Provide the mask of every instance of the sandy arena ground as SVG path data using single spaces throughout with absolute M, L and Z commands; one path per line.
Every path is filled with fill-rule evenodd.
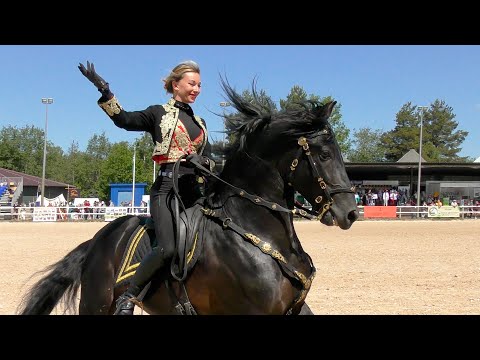
M 317 269 L 317 275 L 306 300 L 315 314 L 384 314 L 388 315 L 427 314 L 480 314 L 480 220 L 413 220 L 409 221 L 360 221 L 354 224 L 351 229 L 345 231 L 335 227 L 327 227 L 319 223 L 302 221 L 296 223 L 297 233 L 305 249 L 311 256 Z M 80 243 L 92 237 L 105 223 L 30 223 L 2 222 L 0 226 L 0 251 L 2 258 L 0 265 L 0 315 L 14 314 L 22 295 L 33 281 L 28 279 L 33 273 L 58 260 Z

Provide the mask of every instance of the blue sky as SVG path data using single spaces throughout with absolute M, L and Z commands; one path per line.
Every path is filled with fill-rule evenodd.
M 220 75 L 226 75 L 231 85 L 239 91 L 249 88 L 254 77 L 257 77 L 257 88 L 265 90 L 275 102 L 286 97 L 293 85 L 301 85 L 308 94 L 332 97 L 342 104 L 342 120 L 351 131 L 366 127 L 388 131 L 395 127 L 395 115 L 406 102 L 427 106 L 436 99 L 444 100 L 453 110 L 459 129 L 469 132 L 460 155 L 476 158 L 480 156 L 480 125 L 480 46 L 440 45 L 225 45 L 0 45 L 0 127 L 11 125 L 19 127 L 30 125 L 43 129 L 45 125 L 45 105 L 41 103 L 41 97 L 51 97 L 55 102 L 48 107 L 48 140 L 66 151 L 73 141 L 78 141 L 81 150 L 85 150 L 88 140 L 95 134 L 105 133 L 112 142 L 125 141 L 131 142 L 142 134 L 117 128 L 96 104 L 100 94 L 96 89 L 77 69 L 79 62 L 91 61 L 100 75 L 110 83 L 110 87 L 126 110 L 141 110 L 153 104 L 163 104 L 169 97 L 164 90 L 162 80 L 178 62 L 189 59 L 197 61 L 201 68 L 202 92 L 193 107 L 195 112 L 206 120 L 211 140 L 221 140 L 222 119 L 214 114 L 222 112 L 219 103 L 224 100 L 220 86 Z

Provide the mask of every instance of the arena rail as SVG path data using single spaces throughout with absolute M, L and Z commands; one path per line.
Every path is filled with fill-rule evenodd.
M 82 207 L 24 207 L 2 206 L 2 213 L 0 213 L 0 221 L 31 221 L 35 222 L 56 221 L 70 222 L 91 221 L 110 221 L 121 216 L 132 214 L 142 216 L 150 216 L 148 207 Z M 454 213 L 447 211 L 442 215 L 441 208 L 429 206 L 395 206 L 395 217 L 390 218 L 391 220 L 426 219 L 447 219 L 451 218 L 470 219 L 480 219 L 480 207 L 476 206 L 458 206 Z M 359 220 L 363 220 L 367 221 L 372 218 L 365 217 L 365 206 L 358 206 L 360 216 Z M 373 217 L 373 219 L 382 219 L 382 215 Z M 445 206 L 444 209 L 453 208 Z M 378 210 L 379 206 L 373 207 Z

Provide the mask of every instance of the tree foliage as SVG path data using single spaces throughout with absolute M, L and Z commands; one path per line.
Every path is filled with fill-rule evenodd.
M 422 121 L 422 156 L 426 161 L 433 162 L 451 162 L 466 161 L 470 158 L 465 157 L 461 157 L 457 154 L 462 150 L 460 146 L 463 142 L 468 134 L 468 132 L 461 130 L 456 130 L 459 124 L 454 120 L 455 116 L 452 108 L 446 105 L 445 102 L 437 99 L 425 110 L 421 113 L 419 108 L 410 102 L 404 104 L 400 110 L 396 115 L 396 125 L 394 129 L 383 134 L 382 141 L 385 147 L 385 159 L 392 162 L 396 161 L 412 148 L 419 152 L 420 138 L 420 124 Z
M 385 149 L 381 141 L 382 134 L 384 133 L 380 130 L 376 130 L 366 127 L 367 128 L 362 128 L 354 132 L 353 137 L 353 150 L 349 152 L 348 159 L 352 162 L 382 162 L 384 158 Z
M 337 103 L 333 110 L 329 120 L 330 123 L 334 132 L 342 154 L 347 154 L 350 152 L 352 144 L 350 138 L 350 131 L 343 122 L 341 112 L 341 104 L 337 102 Z M 280 106 L 282 110 L 289 109 L 299 109 L 300 107 L 299 103 L 309 100 L 318 102 L 323 105 L 334 100 L 331 96 L 320 97 L 319 95 L 311 94 L 308 97 L 305 90 L 301 86 L 295 85 L 290 91 L 285 100 L 280 100 Z
M 132 182 L 133 178 L 133 148 L 126 140 L 112 145 L 111 150 L 107 158 L 102 162 L 101 173 L 98 188 L 98 196 L 105 199 L 110 199 L 110 183 L 119 183 Z
M 44 140 L 44 131 L 33 126 L 26 126 L 22 128 L 18 128 L 14 126 L 6 126 L 0 130 L 0 167 L 27 173 L 36 176 L 42 176 Z M 48 159 L 49 147 L 54 146 L 47 141 L 47 161 Z
M 136 182 L 147 183 L 146 191 L 149 192 L 152 184 L 153 184 L 154 172 L 154 163 L 152 159 L 152 155 L 154 146 L 151 135 L 148 133 L 144 132 L 141 136 L 136 139 L 134 145 L 136 148 Z M 155 170 L 158 171 L 158 167 L 156 167 Z

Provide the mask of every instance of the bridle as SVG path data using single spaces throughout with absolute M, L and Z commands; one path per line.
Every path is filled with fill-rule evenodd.
M 328 186 L 324 179 L 325 175 L 321 168 L 320 169 L 316 167 L 311 153 L 307 139 L 304 137 L 300 137 L 297 142 L 300 147 L 297 151 L 296 155 L 290 166 L 290 172 L 288 175 L 287 182 L 289 186 L 293 187 L 293 182 L 295 171 L 303 154 L 307 157 L 314 176 L 317 180 L 320 187 L 324 193 L 324 197 L 318 195 L 315 199 L 316 204 L 321 204 L 323 200 L 324 202 L 320 212 L 315 210 L 309 210 L 300 206 L 295 205 L 303 211 L 314 216 L 319 220 L 321 220 L 325 213 L 329 210 L 333 203 L 333 195 L 337 193 L 355 193 L 355 187 L 350 187 L 350 188 L 333 185 Z M 323 133 L 327 134 L 328 130 L 324 128 Z

